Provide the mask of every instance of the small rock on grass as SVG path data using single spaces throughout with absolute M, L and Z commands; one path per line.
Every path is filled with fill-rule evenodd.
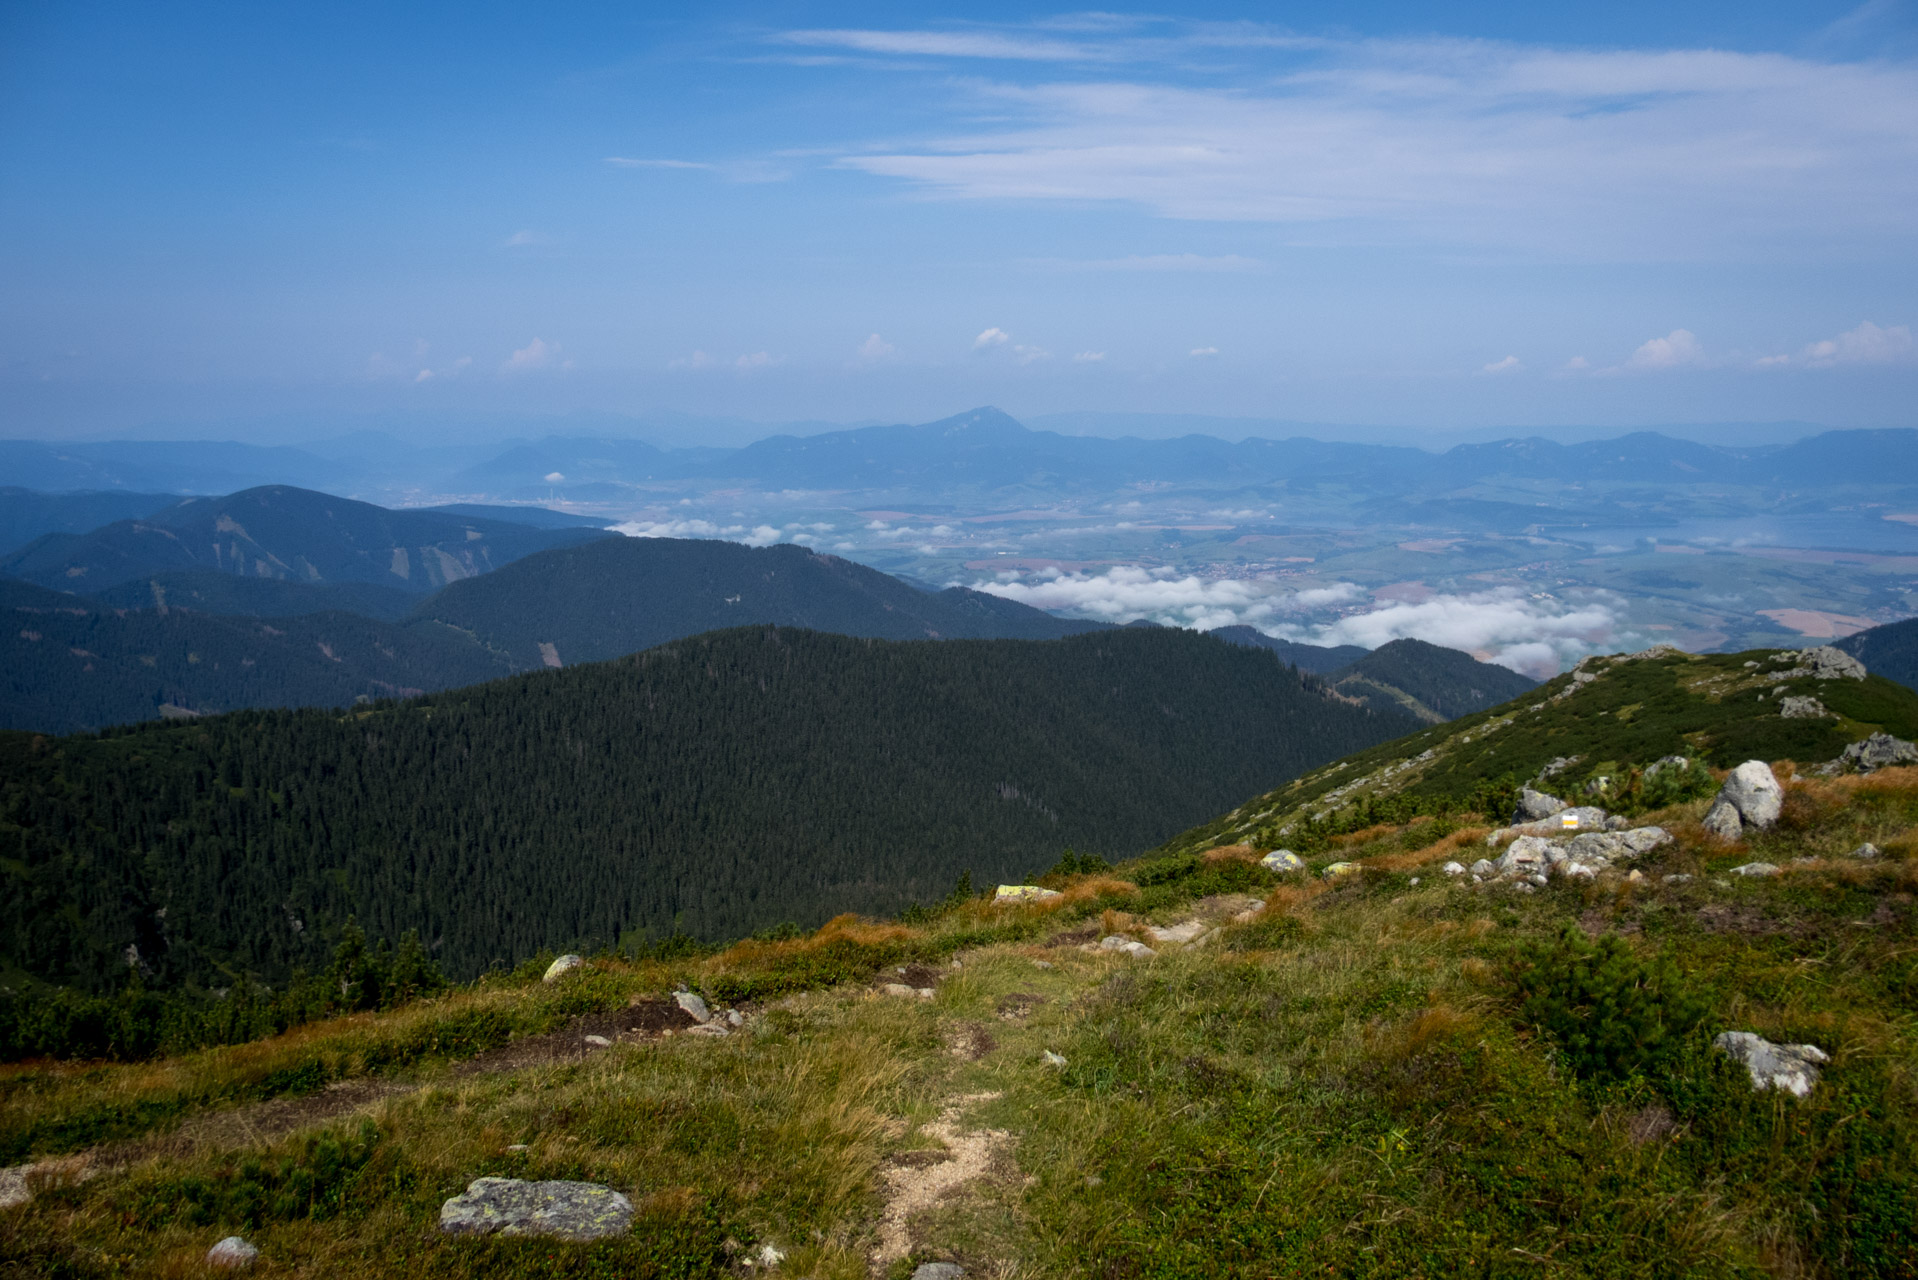
M 572 1240 L 590 1240 L 628 1233 L 633 1210 L 628 1197 L 600 1184 L 566 1181 L 535 1181 L 482 1177 L 470 1183 L 465 1193 L 444 1202 L 440 1218 L 441 1230 L 451 1234 L 490 1234 L 548 1236 Z
M 1848 856 L 1857 859 L 1875 859 L 1881 856 L 1881 851 L 1874 843 L 1866 842 L 1850 852 Z
M 554 983 L 568 973 L 583 968 L 585 963 L 582 957 L 576 954 L 568 954 L 556 958 L 544 973 L 543 978 L 544 983 Z
M 1046 1065 L 1056 1068 L 1064 1068 L 1067 1064 L 1067 1060 L 1053 1051 L 1047 1050 L 1042 1053 L 1042 1060 Z
M 259 1252 L 256 1246 L 239 1236 L 229 1236 L 219 1241 L 209 1249 L 205 1259 L 211 1265 L 228 1268 L 239 1268 L 248 1266 L 257 1259 Z
M 703 998 L 689 991 L 674 992 L 674 998 L 679 1007 L 699 1023 L 704 1024 L 712 1021 L 712 1015 Z
M 962 1280 L 966 1273 L 958 1264 L 946 1262 L 925 1263 L 916 1268 L 912 1274 L 912 1280 Z
M 1830 1057 L 1822 1050 L 1809 1044 L 1775 1044 L 1753 1033 L 1735 1031 L 1722 1033 L 1713 1040 L 1716 1048 L 1746 1066 L 1755 1092 L 1770 1088 L 1783 1089 L 1799 1097 L 1807 1096 L 1820 1078 L 1819 1064 L 1829 1063 Z
M 1779 868 L 1774 864 L 1762 862 L 1752 862 L 1731 869 L 1730 874 L 1746 877 L 1766 877 L 1778 874 Z

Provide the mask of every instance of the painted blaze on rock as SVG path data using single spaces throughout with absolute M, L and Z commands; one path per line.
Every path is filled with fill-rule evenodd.
M 626 1196 L 599 1184 L 564 1181 L 531 1181 L 484 1177 L 473 1180 L 463 1195 L 447 1200 L 441 1210 L 440 1229 L 453 1234 L 541 1235 L 573 1240 L 590 1240 L 628 1233 L 634 1208 Z

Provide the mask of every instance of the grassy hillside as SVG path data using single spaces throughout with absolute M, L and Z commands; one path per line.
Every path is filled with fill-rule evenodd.
M 812 936 L 640 963 L 603 955 L 579 975 L 545 986 L 536 964 L 451 994 L 253 1044 L 131 1066 L 25 1064 L 0 1071 L 0 1153 L 40 1161 L 20 1182 L 33 1198 L 0 1214 L 0 1267 L 13 1276 L 184 1276 L 220 1237 L 241 1232 L 259 1246 L 264 1274 L 546 1277 L 742 1275 L 903 1280 L 919 1262 L 956 1261 L 972 1276 L 1902 1277 L 1918 1272 L 1918 967 L 1918 769 L 1823 781 L 1784 768 L 1787 821 L 1743 845 L 1709 843 L 1696 825 L 1703 801 L 1650 813 L 1678 838 L 1621 872 L 1525 894 L 1439 875 L 1484 828 L 1428 819 L 1340 836 L 1311 863 L 1357 862 L 1356 874 L 1274 877 L 1239 846 L 1048 880 L 1065 894 L 1047 905 L 959 904 L 918 925 L 836 920 Z M 636 1206 L 632 1235 L 588 1244 L 441 1234 L 439 1205 L 481 1176 L 587 1179 L 624 1191 Z M 1819 1046 L 1831 1059 L 1809 1097 L 1763 1092 L 1709 1044 L 1724 1029 Z M 682 982 L 746 1016 L 731 1035 L 700 1037 L 665 999 Z M 1191 920 L 1221 929 L 1140 959 L 1083 945 Z M 1574 1044 L 1579 1018 L 1632 1033 L 1602 1068 Z M 1787 869 L 1765 880 L 1725 874 L 1757 858 Z M 886 980 L 934 991 L 930 999 L 883 995 Z M 1874 862 L 1846 856 L 1866 839 L 1885 850 Z
M 1100 632 L 1053 642 L 893 643 L 753 627 L 696 637 L 613 662 L 523 676 L 353 712 L 251 712 L 82 739 L 0 735 L 0 858 L 11 891 L 0 905 L 0 955 L 13 973 L 100 989 L 120 980 L 132 945 L 156 983 L 228 986 L 250 973 L 281 982 L 295 966 L 322 967 L 348 917 L 387 940 L 416 928 L 448 971 L 464 977 L 550 947 L 631 943 L 678 933 L 721 939 L 787 920 L 815 923 L 843 909 L 890 910 L 942 896 L 964 870 L 984 881 L 1051 864 L 1067 845 L 1121 856 L 1150 846 L 1244 795 L 1402 730 L 1408 722 L 1350 707 L 1269 655 L 1168 628 Z
M 1635 794 L 1640 769 L 1670 754 L 1693 755 L 1723 769 L 1750 758 L 1794 760 L 1807 765 L 1833 759 L 1850 743 L 1880 729 L 1906 739 L 1918 738 L 1918 693 L 1877 675 L 1858 680 L 1812 678 L 1792 650 L 1698 656 L 1663 647 L 1640 654 L 1586 659 L 1578 668 L 1495 708 L 1433 727 L 1306 774 L 1182 835 L 1169 848 L 1194 848 L 1225 838 L 1303 847 L 1372 822 L 1459 810 L 1552 772 L 1540 785 L 1565 796 L 1582 796 L 1602 778 L 1608 801 Z M 1818 698 L 1829 714 L 1800 718 L 1782 716 L 1787 696 Z

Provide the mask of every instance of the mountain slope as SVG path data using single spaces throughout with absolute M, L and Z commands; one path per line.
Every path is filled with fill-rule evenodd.
M 467 975 L 550 948 L 685 931 L 705 937 L 735 936 L 772 922 L 892 908 L 942 894 L 961 870 L 987 881 L 1051 863 L 1066 845 L 1128 854 L 1297 771 L 1404 730 L 1406 723 L 1345 705 L 1271 656 L 1174 629 L 1099 632 L 1052 642 L 897 643 L 749 627 L 662 646 L 619 661 L 518 677 L 359 713 L 253 712 L 84 740 L 0 735 L 0 762 L 13 796 L 0 839 L 15 890 L 0 906 L 0 963 L 50 981 L 101 984 L 123 972 L 129 944 L 162 982 L 319 965 L 349 916 L 378 937 L 418 928 L 449 971 Z
M 1208 633 L 1229 643 L 1267 649 L 1279 655 L 1282 660 L 1304 671 L 1326 675 L 1348 666 L 1365 657 L 1370 651 L 1356 645 L 1322 646 L 1299 643 L 1267 636 L 1248 625 L 1233 625 L 1214 629 Z
M 1171 842 L 1175 850 L 1240 839 L 1268 845 L 1293 841 L 1305 845 L 1329 833 L 1360 828 L 1374 820 L 1402 821 L 1415 813 L 1456 811 L 1476 797 L 1547 777 L 1557 795 L 1584 795 L 1588 787 L 1627 785 L 1632 771 L 1672 754 L 1694 755 L 1725 769 L 1751 758 L 1795 760 L 1807 766 L 1837 758 L 1846 746 L 1880 730 L 1905 739 L 1918 738 L 1918 693 L 1876 674 L 1862 680 L 1818 678 L 1797 650 L 1695 655 L 1664 646 L 1638 654 L 1584 659 L 1574 670 L 1506 703 L 1357 754 L 1334 766 L 1308 773 Z M 1782 714 L 1786 696 L 1817 698 L 1827 715 L 1787 718 Z
M 373 582 L 313 583 L 289 579 L 248 577 L 212 570 L 190 570 L 130 580 L 91 594 L 89 600 L 114 609 L 147 609 L 164 614 L 171 610 L 187 610 L 200 613 L 262 617 L 291 617 L 322 612 L 347 612 L 388 621 L 400 621 L 416 607 L 419 598 L 410 592 Z
M 60 589 L 102 590 L 127 581 L 169 572 L 209 569 L 244 576 L 314 582 L 367 582 L 424 594 L 450 582 L 481 574 L 533 552 L 613 535 L 590 529 L 538 530 L 525 525 L 436 512 L 395 510 L 284 485 L 250 489 L 218 498 L 184 500 L 144 520 L 121 521 L 82 535 L 50 535 L 0 560 L 0 573 Z
M 119 610 L 19 581 L 0 581 L 0 728 L 72 733 L 162 716 L 175 717 L 249 706 L 340 706 L 362 699 L 402 696 L 506 675 L 513 669 L 457 632 L 429 625 L 405 626 L 340 611 L 274 618 L 211 615 L 184 610 Z
M 1874 672 L 1918 690 L 1918 617 L 1878 626 L 1832 642 L 1833 646 L 1858 659 Z
M 1380 710 L 1393 705 L 1428 723 L 1436 723 L 1486 709 L 1537 687 L 1538 682 L 1502 666 L 1479 661 L 1460 651 L 1409 638 L 1390 642 L 1328 676 L 1335 690 Z
M 700 632 L 747 624 L 775 624 L 879 639 L 970 638 L 1048 639 L 1098 629 L 1098 624 L 1056 618 L 1037 609 L 960 588 L 929 594 L 865 566 L 789 544 L 763 548 L 710 540 L 618 538 L 541 555 L 473 580 L 454 584 L 421 605 L 417 616 L 465 631 L 521 667 L 604 660 Z
M 171 494 L 100 491 L 69 493 L 46 493 L 13 486 L 0 487 L 0 554 L 10 553 L 50 533 L 81 534 L 116 521 L 143 518 L 180 501 L 178 495 Z

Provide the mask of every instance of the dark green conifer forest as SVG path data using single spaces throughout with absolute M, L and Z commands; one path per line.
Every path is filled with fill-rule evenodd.
M 1411 730 L 1411 720 L 1345 705 L 1271 654 L 1172 629 L 1108 631 L 1051 641 L 888 642 L 755 626 L 697 636 L 606 663 L 523 675 L 407 701 L 345 710 L 254 711 L 69 738 L 0 734 L 0 857 L 10 890 L 0 904 L 0 956 L 13 978 L 109 991 L 135 971 L 153 987 L 217 986 L 325 969 L 350 918 L 374 939 L 418 931 L 433 962 L 458 979 L 550 949 L 630 946 L 679 934 L 717 940 L 788 920 L 812 925 L 839 911 L 887 912 L 943 896 L 962 871 L 982 885 L 1050 866 L 1065 847 L 1130 855 L 1308 768 Z

